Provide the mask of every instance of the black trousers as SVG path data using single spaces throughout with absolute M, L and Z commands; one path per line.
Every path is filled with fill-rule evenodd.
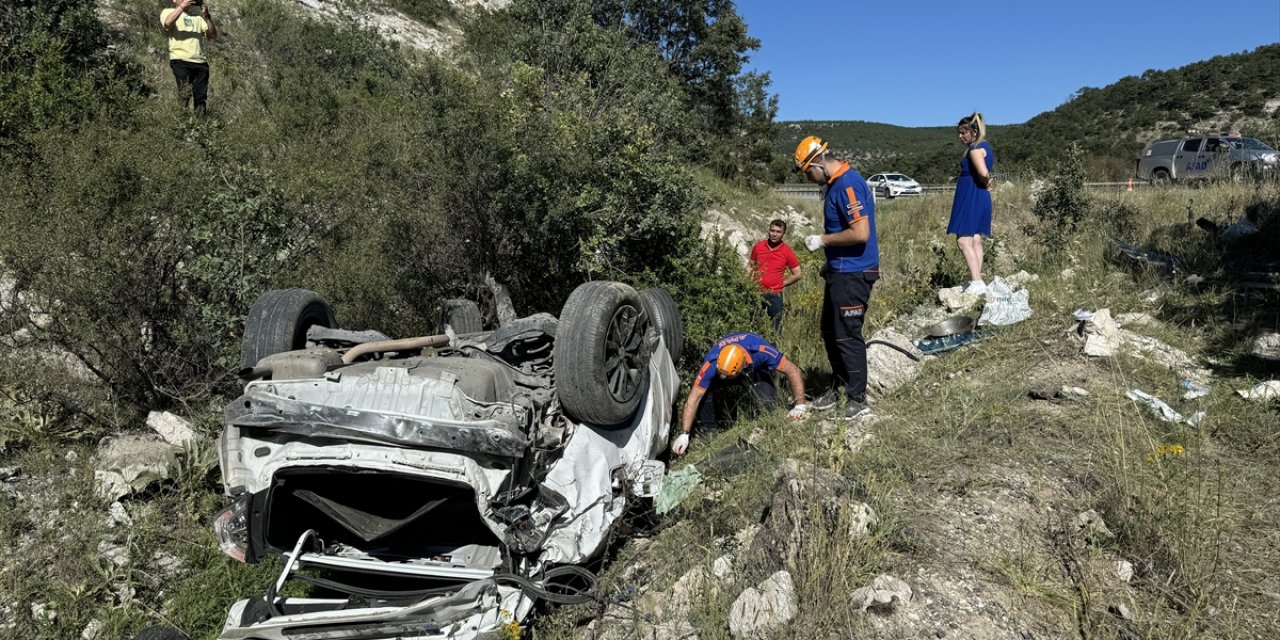
M 171 60 L 170 65 L 176 81 L 180 99 L 184 106 L 191 100 L 197 115 L 204 116 L 209 78 L 209 67 L 207 63 L 196 63 L 180 60 Z
M 722 390 L 734 385 L 747 385 L 750 389 L 750 394 L 756 403 L 767 411 L 775 406 L 777 393 L 772 371 L 760 371 L 743 375 L 733 379 L 713 378 L 698 408 L 696 421 L 700 432 L 704 433 L 717 430 L 719 410 L 716 405 L 716 396 L 715 392 L 718 388 Z
M 867 382 L 866 346 L 862 333 L 864 318 L 873 284 L 879 277 L 879 272 L 855 272 L 851 273 L 831 273 L 826 276 L 821 323 L 821 333 L 836 387 L 843 387 L 849 401 L 865 402 Z

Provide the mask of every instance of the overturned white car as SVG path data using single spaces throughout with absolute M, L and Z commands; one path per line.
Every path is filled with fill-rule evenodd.
M 215 529 L 224 552 L 245 562 L 282 553 L 286 568 L 263 595 L 233 604 L 220 639 L 488 638 L 523 620 L 537 600 L 574 601 L 573 591 L 555 585 L 592 580 L 581 565 L 600 554 L 625 511 L 658 494 L 666 465 L 654 458 L 665 449 L 678 383 L 675 366 L 683 339 L 680 315 L 669 294 L 659 289 L 639 290 L 614 282 L 590 282 L 575 289 L 557 318 L 545 313 L 511 321 L 491 331 L 480 331 L 478 307 L 458 305 L 445 335 L 393 340 L 378 333 L 336 330 L 332 309 L 314 293 L 299 289 L 269 291 L 251 309 L 244 340 L 245 392 L 225 408 L 220 458 L 224 487 L 234 504 L 216 518 Z M 311 597 L 283 597 L 282 588 L 290 579 L 311 583 Z

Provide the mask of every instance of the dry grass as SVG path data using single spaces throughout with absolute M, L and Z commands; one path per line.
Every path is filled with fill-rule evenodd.
M 1188 201 L 1223 220 L 1236 219 L 1250 203 L 1280 200 L 1276 189 L 1218 185 L 1207 188 L 1091 194 L 1097 210 L 1127 214 L 1125 220 L 1093 222 L 1071 237 L 1064 253 L 1047 252 L 1033 232 L 1030 193 L 1019 186 L 998 193 L 994 241 L 988 244 L 988 277 L 1025 269 L 1041 278 L 1030 286 L 1034 317 L 985 341 L 928 362 L 917 381 L 874 403 L 883 420 L 874 427 L 877 438 L 855 455 L 842 450 L 837 437 L 823 437 L 814 426 L 789 429 L 779 415 L 738 426 L 727 437 L 766 430 L 760 448 L 773 459 L 795 457 L 831 468 L 848 477 L 883 520 L 871 540 L 853 541 L 818 531 L 803 543 L 807 563 L 793 575 L 801 603 L 798 620 L 772 637 L 913 637 L 920 625 L 907 620 L 850 613 L 847 594 L 882 572 L 898 575 L 945 605 L 915 611 L 945 628 L 947 621 L 982 638 L 982 628 L 1035 630 L 1035 637 L 1262 638 L 1280 627 L 1279 481 L 1274 474 L 1280 421 L 1276 404 L 1244 402 L 1231 391 L 1251 385 L 1260 371 L 1246 367 L 1239 342 L 1229 341 L 1233 318 L 1254 317 L 1258 328 L 1277 331 L 1275 294 L 1164 285 L 1159 275 L 1108 260 L 1108 239 L 1117 235 L 1137 244 L 1179 236 L 1183 251 L 1209 250 L 1186 224 Z M 937 286 L 958 283 L 962 265 L 951 239 L 943 234 L 950 199 L 934 196 L 882 203 L 877 211 L 885 277 L 873 293 L 868 333 L 893 323 L 898 315 L 931 297 Z M 663 590 L 691 567 L 708 567 L 721 550 L 707 543 L 764 508 L 771 483 L 767 467 L 710 488 L 674 514 L 678 524 L 662 532 L 645 548 L 666 563 L 665 577 L 649 585 Z M 1182 402 L 1179 376 L 1149 360 L 1126 356 L 1087 360 L 1067 333 L 1074 308 L 1148 312 L 1159 323 L 1133 329 L 1184 350 L 1215 371 L 1210 397 Z M 821 295 L 817 279 L 809 279 L 788 297 L 787 330 L 779 345 L 809 373 L 826 371 L 816 324 Z M 692 619 L 701 638 L 726 638 L 728 609 L 736 593 L 766 577 L 749 570 L 700 606 Z M 999 606 L 1025 613 L 1009 616 L 1011 627 L 959 613 L 965 605 L 940 586 L 961 574 Z M 1185 414 L 1203 409 L 1208 416 L 1198 428 L 1165 423 L 1124 396 L 1135 387 L 1164 398 Z M 1036 383 L 1080 386 L 1092 394 L 1080 403 L 1051 404 L 1028 399 L 1027 390 Z M 1114 536 L 1082 538 L 1073 533 L 1075 515 L 1089 509 L 1099 512 Z M 1127 584 L 1115 576 L 1115 564 L 1128 561 L 1135 575 Z M 1143 293 L 1162 286 L 1170 292 L 1155 302 L 1144 302 Z M 1120 604 L 1134 613 L 1130 621 L 1116 616 Z M 796 207 L 816 215 L 816 204 L 800 202 Z

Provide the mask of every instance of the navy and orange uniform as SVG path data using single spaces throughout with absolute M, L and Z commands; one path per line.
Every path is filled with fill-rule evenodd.
M 695 416 L 700 429 L 707 431 L 716 429 L 719 411 L 716 407 L 714 388 L 719 387 L 743 384 L 749 387 L 751 395 L 764 409 L 771 409 L 776 402 L 776 389 L 772 375 L 786 359 L 778 349 L 760 336 L 749 331 L 723 336 L 704 356 L 703 363 L 693 383 L 694 387 L 706 391 Z M 723 349 L 731 345 L 738 345 L 748 353 L 749 361 L 738 376 L 728 379 L 719 376 L 717 362 Z
M 773 373 L 786 357 L 775 347 L 760 336 L 749 332 L 741 332 L 727 335 L 720 339 L 704 356 L 703 363 L 694 381 L 694 385 L 706 390 L 718 374 L 717 361 L 723 349 L 732 344 L 736 344 L 746 350 L 750 359 L 742 374 L 748 377 L 763 373 Z
M 879 262 L 874 199 L 864 178 L 847 164 L 842 164 L 829 178 L 824 199 L 824 232 L 828 234 L 838 233 L 864 220 L 871 226 L 867 243 L 851 245 L 825 246 L 825 252 L 829 271 L 840 273 L 878 271 Z
M 865 403 L 867 382 L 866 345 L 861 332 L 873 284 L 879 277 L 879 256 L 874 201 L 871 191 L 863 177 L 843 162 L 829 177 L 824 198 L 824 232 L 834 235 L 856 225 L 869 224 L 867 240 L 863 243 L 825 247 L 827 263 L 821 323 L 821 333 L 836 388 L 842 387 L 847 400 L 858 403 Z

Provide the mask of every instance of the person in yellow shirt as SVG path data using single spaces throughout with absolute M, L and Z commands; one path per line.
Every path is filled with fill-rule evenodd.
M 163 9 L 160 20 L 168 35 L 169 57 L 171 66 L 184 106 L 191 100 L 197 116 L 204 116 L 209 78 L 209 68 L 204 48 L 204 39 L 216 40 L 217 30 L 205 0 L 173 0 L 174 8 Z

